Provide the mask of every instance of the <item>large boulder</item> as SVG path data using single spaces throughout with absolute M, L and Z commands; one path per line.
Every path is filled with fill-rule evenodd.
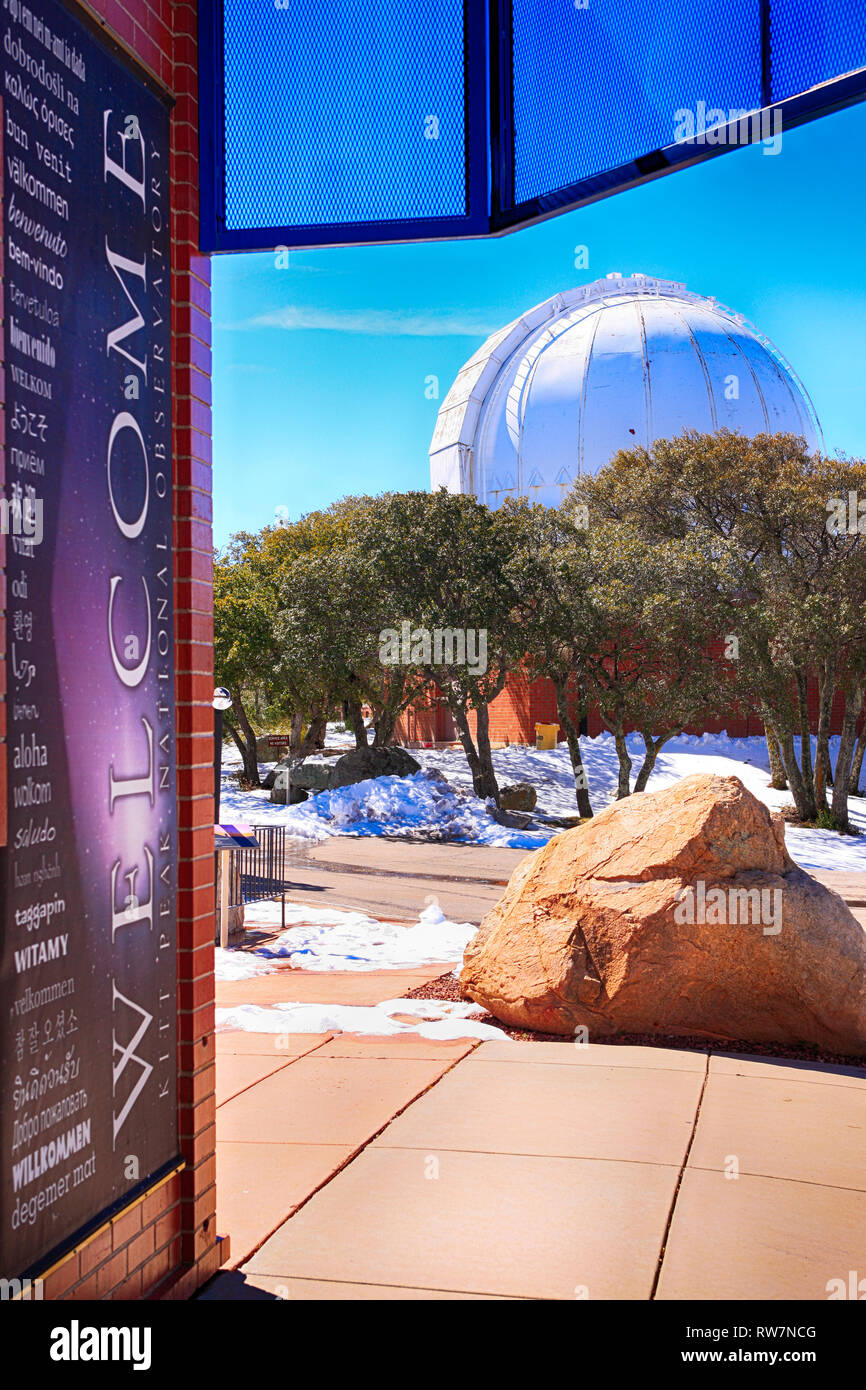
M 500 902 L 486 917 L 465 954 L 461 982 L 467 995 L 512 1026 L 568 1035 L 585 1025 L 591 1039 L 620 1033 L 663 1034 L 760 1043 L 809 1044 L 844 1054 L 866 1054 L 866 933 L 841 899 L 794 864 L 784 846 L 784 825 L 734 777 L 696 775 L 662 791 L 634 795 L 607 808 L 587 824 L 559 835 L 519 864 Z
M 292 797 L 292 805 L 297 799 L 304 800 L 309 793 L 315 794 L 330 788 L 333 771 L 333 767 L 320 760 L 300 761 L 293 757 L 287 756 L 268 772 L 262 781 L 262 787 L 278 794 L 270 799 L 283 804 L 285 800 L 285 789 L 290 778 L 292 791 L 303 791 L 306 796 L 298 798 Z
M 334 767 L 320 760 L 311 760 L 291 765 L 290 770 L 291 781 L 293 786 L 309 792 L 316 793 L 330 789 L 333 783 Z
M 368 746 L 354 749 L 340 757 L 334 768 L 330 787 L 334 789 L 378 777 L 389 776 L 405 777 L 420 771 L 420 765 L 404 748 L 397 746 L 378 747 Z
M 309 792 L 295 783 L 293 769 L 287 767 L 275 769 L 270 789 L 270 802 L 277 804 L 299 804 L 307 800 L 309 796 Z

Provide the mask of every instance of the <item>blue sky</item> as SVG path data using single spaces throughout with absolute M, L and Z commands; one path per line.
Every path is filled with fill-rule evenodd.
M 291 252 L 288 269 L 277 269 L 272 254 L 239 254 L 214 258 L 214 527 L 217 546 L 239 529 L 254 530 L 273 520 L 278 507 L 296 517 L 348 494 L 429 487 L 428 448 L 438 408 L 458 370 L 490 332 L 553 293 L 616 271 L 645 273 L 681 281 L 745 314 L 779 347 L 800 375 L 815 404 L 829 452 L 866 455 L 866 191 L 860 151 L 866 146 L 866 104 L 785 133 L 779 155 L 764 154 L 760 146 L 739 150 L 501 239 Z M 588 269 L 574 269 L 577 246 L 588 247 Z M 439 378 L 439 400 L 426 397 L 430 376 Z

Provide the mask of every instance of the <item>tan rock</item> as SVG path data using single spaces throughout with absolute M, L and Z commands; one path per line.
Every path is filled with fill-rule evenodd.
M 535 809 L 537 801 L 537 791 L 530 783 L 521 782 L 500 788 L 499 797 L 499 805 L 501 810 L 524 812 L 531 812 Z
M 866 933 L 839 897 L 795 865 L 784 847 L 784 824 L 736 779 L 696 774 L 663 791 L 634 795 L 605 809 L 588 824 L 559 835 L 517 867 L 504 894 L 466 950 L 461 981 L 467 994 L 509 1025 L 568 1035 L 584 1024 L 591 1039 L 619 1033 L 697 1035 L 711 1039 L 810 1044 L 848 1054 L 866 1053 Z

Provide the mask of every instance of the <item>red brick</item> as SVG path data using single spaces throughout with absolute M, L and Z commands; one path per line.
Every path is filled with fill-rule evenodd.
M 43 1297 L 47 1302 L 61 1298 L 71 1286 L 81 1278 L 78 1253 L 74 1253 L 44 1278 Z
M 214 1001 L 215 993 L 213 973 L 190 980 L 185 978 L 179 981 L 177 990 L 178 1006 L 181 1011 L 195 1011 Z M 187 1125 L 187 1114 L 181 1114 L 181 1126 L 186 1125 L 186 1132 L 193 1132 L 199 1127 L 196 1121 L 193 1125 Z
M 112 1247 L 116 1252 L 141 1230 L 141 1203 L 137 1203 L 129 1212 L 121 1214 L 113 1220 L 111 1225 L 112 1237 Z
M 147 1196 L 142 1203 L 142 1221 L 145 1226 L 150 1224 L 167 1209 L 179 1200 L 181 1191 L 180 1174 L 176 1174 Z
M 123 1248 L 95 1271 L 95 1297 L 104 1298 L 120 1281 L 124 1280 L 127 1274 L 127 1250 Z
M 155 1234 L 157 1223 L 152 1223 L 134 1240 L 128 1245 L 128 1269 L 134 1270 L 144 1263 L 155 1251 Z
M 175 1237 L 182 1228 L 182 1211 L 180 1202 L 161 1216 L 154 1226 L 154 1247 L 158 1252 Z
M 210 1063 L 191 1075 L 182 1075 L 178 1077 L 179 1095 L 183 1106 L 190 1106 L 197 1104 L 214 1093 L 216 1069 L 214 1063 Z M 195 1196 L 197 1182 L 196 1173 L 187 1171 L 183 1175 L 191 1180 L 190 1192 L 187 1191 L 187 1183 L 182 1189 L 188 1199 Z
M 87 1277 L 110 1255 L 112 1247 L 112 1235 L 111 1226 L 107 1226 L 83 1247 L 79 1251 L 80 1272 L 81 1278 Z
M 132 1301 L 140 1299 L 142 1295 L 142 1273 L 141 1268 L 137 1268 L 110 1291 L 106 1297 L 111 1301 Z

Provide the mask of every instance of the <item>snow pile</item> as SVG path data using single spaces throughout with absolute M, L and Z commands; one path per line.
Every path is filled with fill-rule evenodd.
M 553 833 L 549 830 L 517 831 L 501 826 L 488 815 L 484 802 L 470 793 L 461 791 L 440 778 L 423 771 L 406 777 L 388 776 L 368 780 L 331 791 L 322 792 L 299 805 L 285 808 L 284 820 L 288 833 L 295 836 L 320 840 L 332 835 L 385 836 L 392 838 L 435 840 L 532 849 L 547 843 Z
M 332 835 L 378 835 L 383 837 L 452 840 L 532 850 L 548 841 L 553 830 L 514 831 L 499 825 L 488 816 L 483 803 L 472 795 L 471 777 L 463 750 L 459 749 L 411 750 L 425 772 L 446 776 L 451 786 L 417 773 L 408 779 L 382 778 L 322 794 L 295 808 L 271 804 L 267 791 L 243 793 L 227 775 L 223 783 L 222 818 L 255 823 L 284 823 L 291 835 L 314 842 Z M 792 804 L 790 792 L 771 789 L 766 744 L 762 736 L 732 739 L 725 734 L 684 735 L 670 741 L 660 752 L 647 789 L 657 790 L 695 772 L 737 777 L 773 811 Z M 565 743 L 550 751 L 517 744 L 494 752 L 493 761 L 499 785 L 526 780 L 537 788 L 539 813 L 557 816 L 574 816 L 577 811 L 573 774 Z M 866 871 L 866 797 L 850 798 L 849 815 L 857 836 L 841 836 L 832 831 L 786 827 L 786 839 L 790 855 L 806 870 Z M 612 735 L 580 739 L 593 807 L 598 812 L 615 798 L 619 765 Z M 633 761 L 632 782 L 637 775 L 645 752 L 641 736 L 631 733 L 626 740 Z M 836 736 L 830 742 L 831 759 L 835 760 L 839 742 Z M 231 760 L 227 749 L 227 773 Z
M 286 930 L 274 941 L 257 949 L 258 956 L 282 958 L 295 968 L 313 971 L 359 971 L 403 969 L 428 964 L 461 961 L 467 944 L 478 930 L 473 924 L 449 922 L 436 903 L 429 905 L 421 912 L 418 922 L 408 927 L 399 923 L 379 921 L 361 912 L 320 909 L 286 903 Z M 255 905 L 256 913 L 248 909 L 246 920 L 248 925 L 280 921 L 280 903 L 269 902 Z
M 507 1040 L 507 1035 L 500 1029 L 478 1020 L 477 1016 L 486 1012 L 477 1004 L 415 999 L 391 999 L 374 1006 L 361 1006 L 288 1002 L 269 1007 L 243 1005 L 215 1010 L 217 1031 L 237 1030 L 273 1034 L 313 1034 L 341 1032 L 373 1036 L 391 1036 L 413 1033 L 432 1040 L 450 1040 L 470 1037 L 485 1040 Z M 401 1015 L 414 1021 L 402 1021 Z
M 256 955 L 242 951 L 216 947 L 215 952 L 215 977 L 217 981 L 235 981 L 248 979 L 262 974 L 271 973 L 275 967 Z

